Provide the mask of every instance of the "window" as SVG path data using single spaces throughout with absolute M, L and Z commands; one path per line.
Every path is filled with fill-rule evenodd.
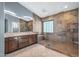
M 46 21 L 48 22 L 44 22 L 43 25 L 43 32 L 52 33 L 53 31 L 53 21 Z
M 18 32 L 19 30 L 19 23 L 17 22 L 12 22 L 12 32 Z
M 14 22 L 12 22 L 12 27 L 14 28 L 18 28 L 18 23 Z

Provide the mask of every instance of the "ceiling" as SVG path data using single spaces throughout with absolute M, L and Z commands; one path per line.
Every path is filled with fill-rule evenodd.
M 45 17 L 55 14 L 59 13 L 60 12 L 69 10 L 74 9 L 79 7 L 79 2 L 19 2 L 19 3 L 31 11 L 37 15 L 42 18 Z

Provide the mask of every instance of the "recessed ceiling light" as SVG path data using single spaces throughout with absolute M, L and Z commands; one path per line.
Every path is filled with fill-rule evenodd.
M 67 4 L 66 6 L 65 4 L 64 8 L 68 8 Z

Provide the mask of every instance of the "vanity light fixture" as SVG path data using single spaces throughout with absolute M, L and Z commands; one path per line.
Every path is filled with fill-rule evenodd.
M 14 12 L 6 10 L 4 10 L 4 14 L 5 13 L 13 15 L 16 15 Z
M 33 18 L 29 16 L 23 16 L 22 18 L 27 21 L 29 21 L 33 20 Z
M 4 9 L 4 13 L 7 14 L 11 15 L 15 17 L 20 18 L 20 17 L 16 15 L 17 14 L 11 11 L 5 10 Z
M 29 16 L 24 16 L 24 18 L 31 19 L 33 18 Z

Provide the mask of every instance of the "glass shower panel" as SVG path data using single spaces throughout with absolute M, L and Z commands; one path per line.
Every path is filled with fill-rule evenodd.
M 67 38 L 66 43 L 68 44 L 66 44 L 68 55 L 73 56 L 78 56 L 78 43 L 77 45 L 78 41 L 78 23 L 71 23 L 67 24 L 66 30 L 67 28 L 66 36 L 67 36 L 66 40 Z

